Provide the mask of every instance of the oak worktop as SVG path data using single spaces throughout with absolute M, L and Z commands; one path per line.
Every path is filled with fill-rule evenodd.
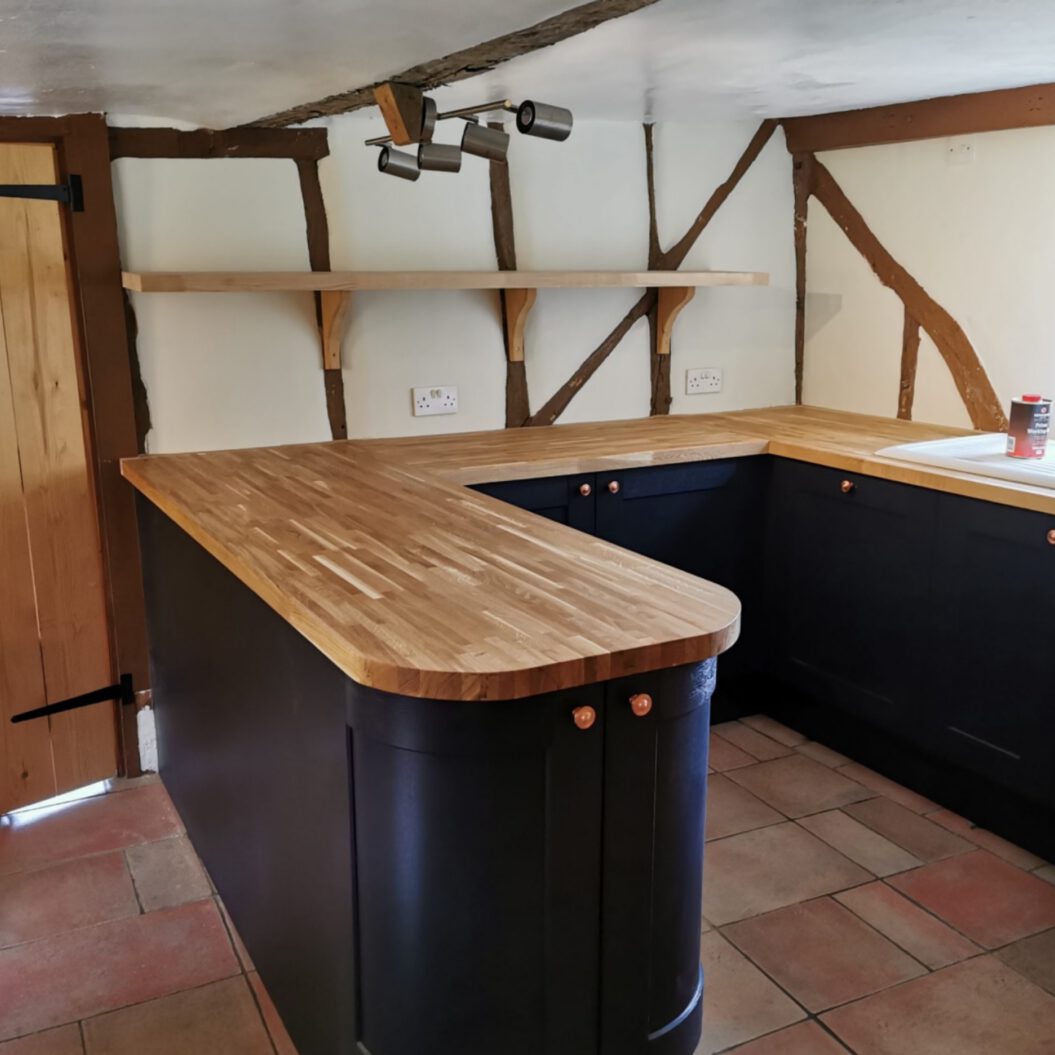
M 714 584 L 467 489 L 467 484 L 770 453 L 1055 515 L 1055 494 L 1038 488 L 880 458 L 874 452 L 891 444 L 965 434 L 962 430 L 800 407 L 397 439 L 349 441 L 125 459 L 121 471 L 130 482 L 355 681 L 382 690 L 438 699 L 511 699 L 710 658 L 731 646 L 738 635 L 740 606 L 734 594 Z

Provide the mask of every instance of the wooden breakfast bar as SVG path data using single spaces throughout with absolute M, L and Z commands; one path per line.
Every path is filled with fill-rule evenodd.
M 982 512 L 1006 505 L 1031 537 L 1055 510 L 1050 492 L 897 463 L 874 454 L 888 443 L 956 434 L 952 431 L 795 407 L 763 411 L 421 439 L 357 441 L 132 459 L 122 466 L 138 493 L 162 777 L 301 1055 L 690 1055 L 699 1040 L 703 983 L 698 958 L 709 713 L 718 656 L 738 641 L 741 594 L 763 606 L 751 572 L 768 546 L 777 627 L 760 650 L 757 618 L 734 656 L 782 648 L 780 597 L 790 598 L 788 620 L 830 618 L 823 581 L 802 585 L 786 525 L 810 506 L 781 506 L 782 474 L 810 472 L 795 494 L 816 494 L 820 521 L 870 541 L 874 509 L 882 545 L 903 546 L 891 513 L 910 499 L 935 503 L 939 492 Z M 873 546 L 874 574 L 830 631 L 818 623 L 818 642 L 886 618 L 882 631 L 895 645 L 916 629 L 888 616 L 903 589 Z M 850 637 L 831 658 L 861 680 L 887 676 Z M 775 548 L 765 541 L 763 499 L 769 489 L 784 521 Z M 527 480 L 522 509 L 472 487 L 495 488 Z M 889 722 L 898 686 L 861 694 Z M 1022 766 L 1008 780 L 1043 780 Z

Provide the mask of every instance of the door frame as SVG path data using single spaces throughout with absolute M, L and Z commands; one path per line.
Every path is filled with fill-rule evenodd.
M 149 685 L 144 597 L 133 491 L 120 477 L 120 459 L 138 454 L 129 345 L 122 285 L 116 213 L 111 176 L 108 128 L 103 114 L 83 114 L 58 117 L 0 116 L 0 142 L 45 143 L 54 145 L 60 181 L 75 173 L 83 179 L 84 211 L 61 210 L 67 237 L 75 326 L 88 407 L 89 445 L 101 539 L 113 671 L 131 674 L 138 690 Z M 119 747 L 118 772 L 128 777 L 141 774 L 135 706 L 114 705 Z

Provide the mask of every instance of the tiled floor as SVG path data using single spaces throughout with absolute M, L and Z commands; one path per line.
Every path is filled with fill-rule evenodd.
M 163 787 L 153 776 L 135 781 L 114 781 L 96 788 L 91 796 L 60 807 L 41 807 L 0 818 L 0 1055 L 297 1055 L 189 842 Z
M 696 1055 L 847 1055 L 1055 1055 L 1055 867 L 825 747 L 761 716 L 716 727 L 712 736 L 702 954 L 706 972 L 704 1035 Z M 0 819 L 0 1055 L 296 1055 L 159 782 L 145 779 L 115 784 L 65 808 L 41 808 Z

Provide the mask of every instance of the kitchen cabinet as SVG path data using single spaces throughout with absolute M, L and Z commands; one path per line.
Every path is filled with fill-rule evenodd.
M 425 699 L 367 688 L 346 676 L 277 613 L 147 500 L 138 501 L 163 779 L 301 1055 L 456 1055 L 692 1055 L 699 1037 L 703 1007 L 699 946 L 709 711 L 715 680 L 714 658 L 511 701 Z
M 937 525 L 935 610 L 939 631 L 931 706 L 937 709 L 937 750 L 951 761 L 1014 792 L 1055 806 L 1055 766 L 1051 765 L 1055 733 L 1055 517 L 954 496 L 941 495 Z
M 593 535 L 596 527 L 596 510 L 595 497 L 596 479 L 594 474 L 578 474 L 574 475 L 502 482 L 475 485 L 474 489 L 503 501 Z
M 766 597 L 770 624 L 770 670 L 777 679 L 794 687 L 812 702 L 842 711 L 869 724 L 914 740 L 929 705 L 929 668 L 937 643 L 934 636 L 933 559 L 938 493 L 842 471 L 778 458 L 775 465 L 769 520 Z

